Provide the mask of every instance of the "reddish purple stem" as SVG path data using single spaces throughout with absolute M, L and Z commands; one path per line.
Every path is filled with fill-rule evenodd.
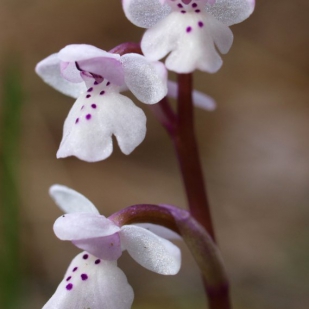
M 180 166 L 185 187 L 189 206 L 191 213 L 196 220 L 202 224 L 215 241 L 215 236 L 211 217 L 210 208 L 207 196 L 197 144 L 194 129 L 194 109 L 192 99 L 192 74 L 178 74 L 178 114 L 176 127 L 176 131 L 172 138 L 175 148 Z

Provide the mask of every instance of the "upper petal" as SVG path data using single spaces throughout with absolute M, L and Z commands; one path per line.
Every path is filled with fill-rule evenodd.
M 105 90 L 100 91 L 102 87 L 100 83 L 98 92 L 94 86 L 91 94 L 88 92 L 78 99 L 72 108 L 65 122 L 62 141 L 56 157 L 66 157 L 72 155 L 89 162 L 93 162 L 105 159 L 111 154 L 113 148 L 112 141 L 112 135 L 114 134 L 123 153 L 128 154 L 132 152 L 144 139 L 146 131 L 146 118 L 142 110 L 134 105 L 130 99 L 112 90 L 108 90 L 111 85 L 104 88 Z
M 60 62 L 60 69 L 62 77 L 68 81 L 72 83 L 82 83 L 83 81 L 83 79 L 81 75 L 81 71 L 79 70 L 78 69 L 75 62 Z
M 122 65 L 120 61 L 120 55 L 107 52 L 96 47 L 91 45 L 83 44 L 73 44 L 67 46 L 60 50 L 59 55 L 60 59 L 65 62 L 78 63 L 79 68 L 84 71 L 92 73 L 98 75 L 107 79 L 111 82 L 120 86 L 123 85 L 124 81 Z
M 68 62 L 73 62 L 103 57 L 112 58 L 118 60 L 121 58 L 118 54 L 114 54 L 110 53 L 91 45 L 85 44 L 70 44 L 72 45 L 68 45 L 59 51 L 59 58 L 61 61 Z
M 83 71 L 90 72 L 103 77 L 110 81 L 110 82 L 119 86 L 122 86 L 124 83 L 124 74 L 121 62 L 119 60 L 112 57 L 96 57 L 98 58 L 93 58 L 85 60 L 80 61 L 78 62 L 79 66 Z M 109 54 L 112 55 L 114 54 Z
M 156 24 L 160 20 L 167 16 L 171 12 L 171 8 L 167 5 L 162 5 L 162 0 L 122 0 L 123 9 L 126 16 L 132 23 L 140 27 L 149 28 Z
M 121 227 L 120 235 L 122 247 L 127 250 L 133 259 L 144 267 L 159 274 L 168 275 L 173 275 L 179 272 L 181 262 L 181 254 L 179 248 L 167 240 L 166 240 L 143 228 L 133 225 L 126 225 Z
M 206 10 L 211 14 L 217 19 L 223 23 L 228 26 L 241 22 L 246 19 L 251 15 L 254 10 L 255 6 L 255 0 L 218 0 L 212 5 L 206 5 Z
M 84 196 L 76 191 L 69 188 L 65 186 L 56 184 L 50 187 L 49 192 L 50 195 L 61 210 L 62 210 L 66 213 L 76 213 L 78 212 L 99 214 L 99 212 L 95 206 Z
M 61 92 L 66 95 L 76 98 L 84 91 L 86 90 L 86 86 L 83 82 L 77 83 L 73 83 L 63 78 L 61 71 L 60 65 L 61 61 L 57 53 L 49 56 L 38 63 L 35 69 L 36 73 L 48 84 L 57 90 Z
M 101 215 L 94 214 L 88 213 L 70 213 L 72 214 L 67 214 L 60 217 L 56 220 L 53 227 L 56 235 L 59 239 L 72 241 L 86 239 L 102 237 L 112 235 L 118 232 L 120 228 L 112 222 L 112 221 Z
M 159 102 L 162 98 L 166 96 L 167 92 L 167 78 L 166 80 L 167 73 L 164 72 L 165 68 L 159 63 L 154 64 L 147 61 L 145 57 L 137 54 L 126 54 L 121 58 L 123 65 L 125 82 L 130 91 L 143 103 L 151 104 Z
M 73 259 L 62 281 L 59 285 L 55 293 L 45 305 L 42 309 L 83 309 L 87 308 L 96 309 L 130 309 L 133 301 L 134 295 L 132 287 L 128 284 L 126 276 L 117 266 L 116 262 L 101 260 L 86 252 L 82 252 Z

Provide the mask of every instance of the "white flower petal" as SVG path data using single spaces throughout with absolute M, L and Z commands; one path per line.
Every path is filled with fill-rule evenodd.
M 72 214 L 67 214 L 60 217 L 56 220 L 53 227 L 56 235 L 59 239 L 73 241 L 78 240 L 82 240 L 107 236 L 113 235 L 121 229 L 111 221 L 102 215 L 93 214 L 89 213 L 70 213 Z
M 182 238 L 180 235 L 173 231 L 167 228 L 160 225 L 153 224 L 149 223 L 139 223 L 133 225 L 144 228 L 160 237 L 167 239 L 176 240 L 181 240 Z
M 172 50 L 177 46 L 178 34 L 177 30 L 178 26 L 173 20 L 174 13 L 171 13 L 165 18 L 149 29 L 145 32 L 142 38 L 141 44 L 141 48 L 146 58 L 152 61 L 156 61 L 164 57 Z
M 233 42 L 233 34 L 229 27 L 216 19 L 210 15 L 208 15 L 207 18 L 207 22 L 206 27 L 208 27 L 212 38 L 215 44 L 219 50 L 222 54 L 226 54 L 229 50 Z
M 59 51 L 59 58 L 61 61 L 68 62 L 72 62 L 86 60 L 94 58 L 106 57 L 109 58 L 120 59 L 120 55 L 116 54 L 109 53 L 94 46 L 85 44 L 70 44 L 72 45 L 68 45 Z
M 193 89 L 192 96 L 194 106 L 203 109 L 207 111 L 212 111 L 216 108 L 216 104 L 215 100 L 211 97 L 199 91 Z M 176 99 L 178 95 L 178 84 L 172 81 L 168 81 L 168 97 Z
M 158 64 L 154 65 L 148 61 L 147 61 L 145 57 L 137 54 L 126 54 L 121 58 L 123 65 L 125 82 L 129 89 L 141 102 L 149 104 L 153 104 L 159 102 L 162 98 L 166 96 L 167 92 L 166 75 L 162 74 L 162 67 L 158 68 Z
M 216 0 L 215 4 L 211 5 L 206 5 L 206 10 L 211 14 L 218 20 L 228 26 L 241 22 L 246 19 L 251 15 L 254 10 L 255 4 L 255 0 Z
M 134 105 L 130 99 L 116 92 L 112 85 L 106 87 L 101 85 L 94 86 L 90 96 L 88 92 L 82 95 L 74 104 L 65 122 L 63 137 L 60 147 L 57 154 L 57 158 L 73 155 L 81 159 L 89 162 L 93 162 L 105 159 L 111 154 L 113 148 L 112 141 L 112 135 L 114 134 L 123 153 L 128 154 L 132 152 L 144 139 L 146 131 L 146 118 L 142 110 Z
M 86 90 L 86 86 L 83 82 L 79 83 L 72 83 L 64 79 L 61 73 L 60 66 L 60 60 L 57 54 L 53 54 L 38 63 L 35 69 L 36 73 L 43 79 L 43 81 L 62 93 L 71 97 L 76 98 L 84 91 Z
M 115 262 L 100 260 L 86 252 L 83 252 L 76 256 L 71 263 L 63 280 L 59 285 L 55 293 L 42 309 L 96 309 L 130 309 L 133 301 L 134 295 L 132 287 L 128 284 L 126 276 L 117 266 Z
M 120 234 L 122 246 L 126 249 L 133 259 L 141 265 L 146 268 L 157 273 L 165 275 L 173 275 L 179 272 L 181 261 L 181 254 L 179 248 L 170 242 L 154 234 L 143 228 L 133 225 L 126 225 L 121 228 Z
M 189 73 L 197 69 L 211 73 L 215 72 L 222 66 L 222 60 L 215 48 L 216 43 L 219 49 L 226 52 L 230 46 L 233 38 L 232 33 L 229 28 L 220 23 L 213 17 L 209 14 L 205 13 L 187 15 L 174 12 L 167 17 L 152 28 L 147 30 L 142 38 L 141 47 L 146 57 L 151 61 L 155 61 L 160 59 L 170 52 L 165 62 L 167 69 L 180 73 Z M 220 24 L 218 29 L 215 27 Z
M 99 214 L 99 212 L 95 206 L 86 197 L 74 190 L 62 185 L 57 185 L 50 186 L 49 192 L 50 196 L 51 196 L 59 208 L 66 213 L 75 213 L 79 212 L 88 213 Z
M 154 0 L 123 0 L 122 3 L 125 14 L 128 19 L 134 24 L 140 27 L 145 28 L 149 28 L 153 26 L 160 20 L 167 16 L 171 12 L 171 8 L 167 5 L 161 5 L 162 1 Z
M 88 239 L 84 239 L 72 241 L 73 244 L 79 248 L 88 252 L 99 258 L 106 260 L 117 260 L 121 256 L 122 252 L 119 233 L 114 234 L 109 236 Z

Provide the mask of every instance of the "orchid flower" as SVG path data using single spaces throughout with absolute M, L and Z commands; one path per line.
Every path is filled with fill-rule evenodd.
M 57 53 L 49 56 L 36 65 L 36 73 L 48 84 L 65 94 L 77 99 L 64 123 L 63 136 L 61 144 L 57 154 L 58 159 L 73 155 L 85 161 L 93 162 L 106 159 L 113 151 L 112 135 L 115 135 L 122 153 L 129 154 L 143 141 L 146 131 L 146 118 L 144 112 L 139 108 L 127 97 L 119 93 L 129 89 L 142 103 L 153 104 L 161 100 L 167 93 L 166 69 L 163 64 L 159 62 L 151 63 L 143 56 L 136 54 L 126 54 L 122 56 L 104 51 L 93 46 L 80 44 L 82 45 L 68 45 Z
M 228 53 L 233 41 L 233 35 L 229 27 L 234 24 L 239 23 L 248 18 L 253 11 L 255 6 L 255 0 L 122 0 L 123 8 L 126 16 L 131 22 L 140 27 L 147 28 L 141 42 L 141 47 L 144 54 L 150 61 L 156 61 L 168 55 L 165 63 L 167 68 L 178 73 L 189 73 L 197 69 L 211 73 L 217 72 L 222 64 L 222 60 L 216 49 L 216 48 L 223 54 Z
M 178 238 L 177 234 L 165 228 L 154 225 L 126 225 L 119 227 L 114 222 L 99 214 L 97 208 L 85 197 L 76 191 L 60 185 L 53 185 L 50 190 L 50 194 L 56 203 L 66 214 L 57 219 L 54 225 L 54 231 L 57 237 L 63 240 L 69 240 L 76 246 L 84 251 L 74 258 L 70 265 L 64 278 L 53 296 L 42 309 L 66 309 L 70 308 L 79 309 L 89 308 L 94 309 L 130 309 L 134 297 L 132 289 L 128 283 L 125 275 L 117 266 L 117 260 L 121 255 L 123 250 L 127 250 L 129 254 L 137 263 L 150 270 L 163 275 L 174 275 L 179 271 L 181 262 L 181 254 L 179 248 L 169 241 L 157 235 L 167 238 Z

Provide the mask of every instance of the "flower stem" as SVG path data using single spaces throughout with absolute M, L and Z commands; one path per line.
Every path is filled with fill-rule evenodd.
M 178 113 L 176 131 L 172 138 L 177 155 L 181 171 L 190 210 L 194 218 L 200 222 L 205 228 L 213 239 L 215 239 L 209 204 L 206 192 L 196 138 L 194 131 L 194 110 L 192 100 L 192 74 L 178 74 Z

